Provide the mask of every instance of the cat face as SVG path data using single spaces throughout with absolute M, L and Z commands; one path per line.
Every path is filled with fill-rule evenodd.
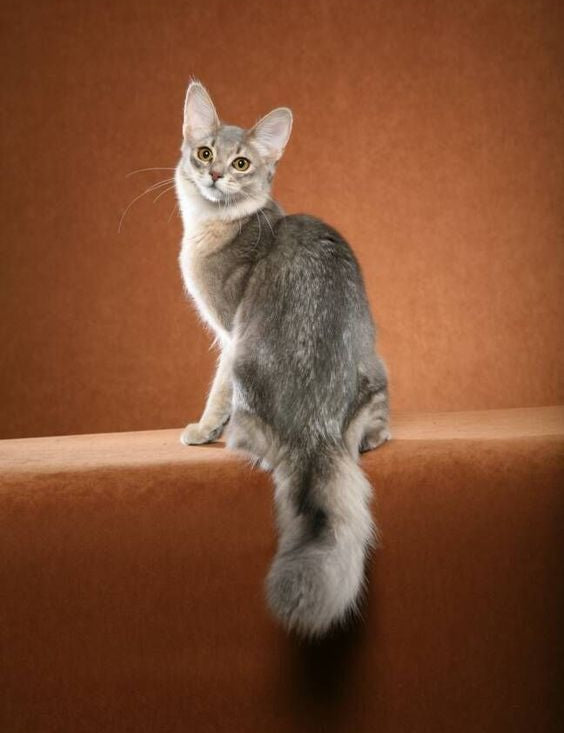
M 277 108 L 264 117 L 250 131 L 220 122 L 211 98 L 201 83 L 194 81 L 189 85 L 186 97 L 184 117 L 182 155 L 179 167 L 180 176 L 194 184 L 198 192 L 205 201 L 216 205 L 219 211 L 230 209 L 245 211 L 262 206 L 268 197 L 276 164 L 282 155 L 290 135 L 292 124 L 292 112 L 287 108 Z

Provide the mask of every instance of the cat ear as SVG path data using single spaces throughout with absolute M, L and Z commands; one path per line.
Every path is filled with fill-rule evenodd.
M 273 110 L 256 123 L 256 124 L 249 133 L 249 138 L 259 150 L 262 155 L 273 162 L 278 161 L 282 155 L 291 133 L 293 118 L 292 111 L 288 108 L 282 107 Z
M 204 86 L 198 81 L 194 80 L 189 84 L 186 95 L 184 111 L 184 122 L 183 129 L 184 139 L 188 142 L 196 141 L 210 135 L 217 130 L 220 124 L 218 116 L 210 96 Z

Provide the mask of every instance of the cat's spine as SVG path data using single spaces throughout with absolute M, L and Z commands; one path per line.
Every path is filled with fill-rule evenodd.
M 276 508 L 279 528 L 279 547 L 266 581 L 267 597 L 271 609 L 287 628 L 309 637 L 320 636 L 345 621 L 356 612 L 364 582 L 366 557 L 376 535 L 369 508 L 371 487 L 358 464 L 342 446 L 327 446 L 311 455 L 289 452 L 274 471 Z

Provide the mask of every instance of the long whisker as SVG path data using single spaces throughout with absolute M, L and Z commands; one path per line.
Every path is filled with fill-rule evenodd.
M 247 199 L 253 202 L 254 201 L 255 201 L 254 197 L 250 195 L 246 192 L 243 190 L 241 190 L 240 193 L 244 195 Z
M 220 207 L 222 202 L 224 206 L 224 210 L 223 214 L 225 221 L 228 221 L 228 213 L 229 208 L 231 205 L 231 198 L 229 193 L 225 191 L 225 199 L 222 201 L 220 201 Z
M 178 207 L 178 205 L 176 201 L 175 204 L 172 210 L 169 215 L 167 222 L 168 223 L 170 223 L 171 220 Z
M 242 230 L 241 219 L 242 218 L 238 207 L 236 201 L 232 198 L 231 194 L 227 193 L 227 201 L 230 208 L 235 212 L 236 216 L 229 219 L 233 222 L 237 221 L 239 228 L 239 234 Z
M 257 220 L 259 227 L 259 232 L 258 237 L 254 245 L 255 247 L 259 244 L 261 236 L 261 226 L 260 219 L 257 212 L 255 212 L 256 218 L 257 216 Z
M 162 191 L 153 199 L 153 203 L 154 203 L 162 196 L 176 187 L 175 186 L 174 184 L 167 188 L 166 188 Z
M 262 209 L 259 209 L 259 213 L 261 213 L 266 221 L 270 229 L 273 236 L 274 236 L 274 232 L 271 224 L 269 219 L 266 215 Z
M 172 178 L 153 184 L 140 194 L 135 197 L 127 206 L 123 212 L 120 219 L 117 232 L 120 233 L 122 224 L 127 213 L 133 204 L 138 200 L 148 193 L 153 191 L 162 186 L 170 184 L 174 180 Z
M 128 172 L 125 177 L 129 177 L 130 176 L 138 173 L 152 171 L 171 170 L 175 170 L 175 168 L 171 167 L 152 167 L 150 168 L 146 168 L 138 169 Z
M 235 201 L 232 205 L 237 215 L 236 221 L 237 221 L 239 228 L 239 234 L 243 233 L 242 232 L 242 221 L 243 217 L 237 204 Z
M 261 225 L 259 215 L 259 213 L 263 215 L 263 217 L 266 221 L 274 237 L 274 232 L 269 219 L 266 215 L 262 210 L 263 209 L 258 209 L 255 213 L 259 227 L 259 233 L 257 241 L 255 243 L 255 247 L 260 242 L 261 234 Z M 253 197 L 246 193 L 245 191 L 241 190 L 241 193 L 248 199 L 252 201 L 254 200 Z

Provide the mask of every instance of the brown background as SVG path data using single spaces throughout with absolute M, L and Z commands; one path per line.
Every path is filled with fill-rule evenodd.
M 306 211 L 327 219 L 349 238 L 362 263 L 390 372 L 395 409 L 460 409 L 540 405 L 562 402 L 564 189 L 563 122 L 564 15 L 561 0 L 448 0 L 357 2 L 307 0 L 223 2 L 217 0 L 141 2 L 46 0 L 2 4 L 2 202 L 0 429 L 1 437 L 170 427 L 198 417 L 212 369 L 210 341 L 184 297 L 176 262 L 181 230 L 171 191 L 153 204 L 150 194 L 133 205 L 118 234 L 120 215 L 131 199 L 169 172 L 126 174 L 134 169 L 174 165 L 178 155 L 183 97 L 188 77 L 197 75 L 208 85 L 224 120 L 247 125 L 274 106 L 291 105 L 295 114 L 295 130 L 277 178 L 276 193 L 289 212 Z

